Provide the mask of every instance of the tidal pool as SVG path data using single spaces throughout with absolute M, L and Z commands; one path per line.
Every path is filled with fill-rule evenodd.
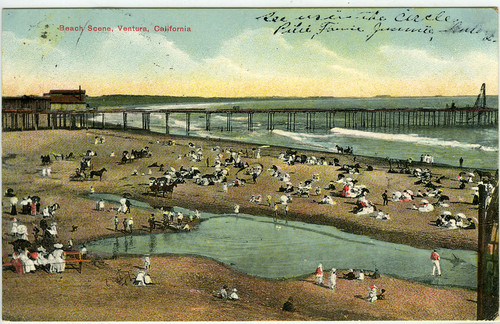
M 404 245 L 380 241 L 365 236 L 346 233 L 333 227 L 293 221 L 286 223 L 281 219 L 275 224 L 271 218 L 240 214 L 229 214 L 219 215 L 208 213 L 202 213 L 202 221 L 196 230 L 188 232 L 130 235 L 93 241 L 86 244 L 89 252 L 123 255 L 139 255 L 147 253 L 152 255 L 173 254 L 196 255 L 213 259 L 230 266 L 234 269 L 253 276 L 271 279 L 285 279 L 296 278 L 311 274 L 321 262 L 325 269 L 335 268 L 342 269 L 363 269 L 372 271 L 376 268 L 383 274 L 411 281 L 441 286 L 451 286 L 476 289 L 477 256 L 476 251 L 440 249 L 442 277 L 431 277 L 430 250 L 419 249 Z M 186 216 L 194 212 L 174 206 L 173 211 L 182 211 Z M 154 267 L 154 256 L 152 262 Z

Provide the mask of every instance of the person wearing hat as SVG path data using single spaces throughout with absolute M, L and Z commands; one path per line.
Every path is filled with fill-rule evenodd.
M 39 246 L 37 249 L 37 254 L 35 257 L 34 253 L 31 254 L 35 260 L 34 259 L 34 263 L 35 267 L 45 269 L 48 264 L 48 261 L 46 257 L 46 251 L 44 247 L 43 246 Z
M 323 268 L 321 263 L 320 263 L 317 268 L 315 273 L 316 277 L 316 284 L 318 285 L 322 285 L 323 283 Z
M 139 270 L 139 271 L 133 283 L 134 286 L 145 286 L 145 272 L 143 270 Z
M 368 301 L 372 303 L 376 301 L 377 299 L 377 288 L 374 284 L 370 285 L 370 288 L 368 297 Z
M 332 268 L 330 272 L 329 283 L 329 287 L 331 290 L 335 290 L 337 285 L 337 277 L 336 268 Z
M 14 237 L 17 236 L 18 232 L 18 222 L 17 218 L 13 217 L 11 217 L 10 219 L 9 217 L 8 230 L 8 234 L 14 236 Z
M 151 233 L 155 228 L 156 222 L 154 214 L 155 213 L 151 214 L 148 220 L 149 225 L 149 229 Z
M 97 203 L 96 209 L 99 211 L 103 211 L 104 209 L 104 200 L 102 199 L 100 199 Z
M 21 252 L 20 252 L 18 257 L 21 262 L 22 262 L 24 270 L 23 268 L 24 274 L 33 272 L 36 270 L 34 262 L 30 259 L 29 255 L 29 251 L 26 249 L 25 249 Z
M 225 284 L 219 291 L 214 294 L 214 296 L 223 299 L 227 299 L 228 297 L 227 290 L 228 288 Z
M 237 289 L 235 288 L 233 288 L 228 298 L 230 300 L 238 300 L 240 299 L 237 293 Z
M 65 266 L 64 255 L 62 248 L 63 248 L 63 244 L 59 243 L 55 243 L 54 246 L 55 250 L 50 254 L 48 260 L 50 264 L 50 272 L 53 273 L 60 273 L 64 271 L 65 270 Z
M 14 196 L 10 198 L 11 210 L 11 215 L 17 215 L 17 208 L 18 198 L 15 196 Z
M 144 269 L 149 271 L 151 262 L 149 254 L 145 254 L 143 258 L 144 265 Z
M 435 275 L 437 269 L 438 276 L 441 276 L 440 261 L 440 257 L 436 250 L 433 250 L 430 257 L 432 264 L 432 276 L 436 276 Z
M 133 217 L 131 216 L 128 220 L 128 229 L 130 233 L 132 233 L 134 221 L 133 223 Z

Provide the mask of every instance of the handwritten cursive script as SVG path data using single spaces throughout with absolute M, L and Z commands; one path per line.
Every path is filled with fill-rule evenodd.
M 358 11 L 343 9 L 335 9 L 326 14 L 318 13 L 293 16 L 287 16 L 276 11 L 272 11 L 255 19 L 274 26 L 274 34 L 289 35 L 307 35 L 312 39 L 327 34 L 350 33 L 362 36 L 366 42 L 384 34 L 393 33 L 405 33 L 412 37 L 417 35 L 427 37 L 430 42 L 436 35 L 455 34 L 471 35 L 480 37 L 482 41 L 493 42 L 497 41 L 495 30 L 489 30 L 479 23 L 470 25 L 459 18 L 454 18 L 445 10 L 437 9 L 419 10 L 418 14 L 414 9 L 402 9 L 398 10 L 390 9 L 373 9 Z

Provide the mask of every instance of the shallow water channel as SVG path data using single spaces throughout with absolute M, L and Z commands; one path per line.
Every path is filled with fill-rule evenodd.
M 325 269 L 335 268 L 342 269 L 363 269 L 372 271 L 376 268 L 383 274 L 411 281 L 442 286 L 453 286 L 471 289 L 476 289 L 477 256 L 476 251 L 440 249 L 442 277 L 431 277 L 430 251 L 399 244 L 380 241 L 365 236 L 346 233 L 333 227 L 293 221 L 286 222 L 281 220 L 274 224 L 272 218 L 241 214 L 220 214 L 202 213 L 202 221 L 196 230 L 189 232 L 130 235 L 87 242 L 89 252 L 124 255 L 157 254 L 175 254 L 196 255 L 211 258 L 249 275 L 272 279 L 283 279 L 294 278 L 311 274 L 321 262 Z M 102 195 L 93 195 L 94 199 L 117 201 L 120 196 Z M 186 216 L 194 212 L 182 208 L 174 207 L 173 211 L 182 211 Z M 139 206 L 132 201 L 132 205 Z M 154 267 L 154 257 L 152 261 Z

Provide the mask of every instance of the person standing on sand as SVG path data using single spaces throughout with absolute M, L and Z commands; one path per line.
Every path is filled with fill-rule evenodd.
M 267 195 L 266 197 L 266 201 L 269 207 L 271 207 L 272 203 L 272 197 L 271 195 Z
M 147 255 L 144 255 L 143 259 L 144 265 L 144 269 L 149 271 L 151 262 L 149 254 L 145 254 Z
M 441 277 L 440 261 L 440 257 L 436 250 L 433 250 L 430 257 L 432 264 L 432 276 L 435 276 L 436 269 L 439 277 L 440 275 Z
M 17 208 L 18 198 L 15 196 L 14 196 L 10 198 L 11 210 L 11 215 L 17 215 Z
M 316 277 L 316 284 L 319 285 L 323 285 L 323 268 L 321 263 L 320 263 L 317 268 L 315 273 Z
M 118 230 L 119 220 L 117 215 L 115 215 L 114 218 L 114 231 L 117 232 Z
M 383 204 L 384 206 L 388 205 L 388 200 L 389 202 L 388 197 L 387 191 L 386 189 L 382 195 L 383 200 Z
M 460 157 L 459 162 L 460 168 L 464 167 L 463 166 L 463 161 L 464 161 L 462 157 Z
M 123 228 L 124 232 L 127 232 L 128 226 L 128 220 L 126 216 L 123 221 Z
M 372 303 L 376 301 L 377 299 L 377 287 L 374 285 L 370 285 L 370 288 L 368 297 L 368 301 Z
M 329 286 L 330 290 L 335 290 L 337 285 L 337 277 L 336 268 L 332 268 L 330 272 L 329 282 Z
M 130 233 L 132 233 L 133 227 L 133 219 L 131 216 L 128 220 L 128 229 Z

